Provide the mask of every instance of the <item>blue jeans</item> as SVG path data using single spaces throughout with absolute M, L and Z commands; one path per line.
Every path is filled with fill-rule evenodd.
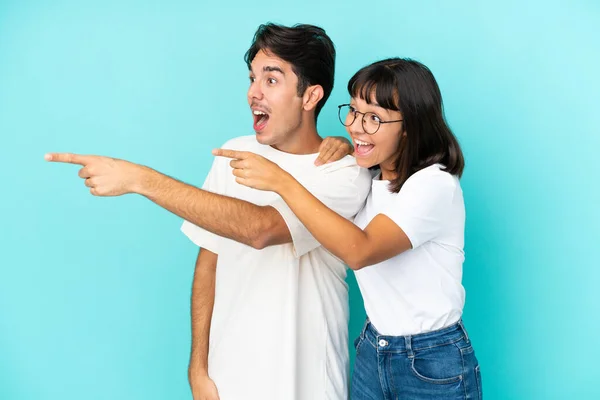
M 449 327 L 437 331 L 411 336 L 387 336 L 379 334 L 368 319 L 360 335 L 355 341 L 356 355 L 352 378 L 351 399 L 356 400 L 419 400 L 423 399 L 448 400 L 480 400 L 482 396 L 482 388 L 479 364 L 464 326 L 461 321 Z

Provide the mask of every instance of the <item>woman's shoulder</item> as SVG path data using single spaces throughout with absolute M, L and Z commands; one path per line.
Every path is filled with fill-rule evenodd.
M 446 171 L 444 165 L 437 163 L 424 168 L 416 172 L 407 179 L 407 182 L 411 180 L 434 180 L 442 182 L 446 181 L 449 183 L 453 183 L 457 181 L 457 177 Z
M 460 186 L 460 184 L 457 176 L 453 175 L 445 170 L 445 166 L 441 164 L 434 164 L 424 168 L 416 172 L 408 178 L 401 189 L 406 189 L 424 186 L 428 187 L 429 189 L 440 190 L 453 190 Z

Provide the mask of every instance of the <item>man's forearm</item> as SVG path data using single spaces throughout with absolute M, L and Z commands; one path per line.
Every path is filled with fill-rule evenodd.
M 208 360 L 209 338 L 212 314 L 214 305 L 216 271 L 217 255 L 209 251 L 201 249 L 197 259 L 193 283 L 191 305 L 192 346 L 191 350 L 189 370 L 189 380 L 192 385 L 195 380 L 208 375 Z
M 217 194 L 186 184 L 149 168 L 144 167 L 136 192 L 146 197 L 160 206 L 192 223 L 218 235 L 246 244 L 255 248 L 262 248 L 268 245 L 279 244 L 291 242 L 291 236 L 282 218 L 274 207 L 260 206 L 241 200 Z

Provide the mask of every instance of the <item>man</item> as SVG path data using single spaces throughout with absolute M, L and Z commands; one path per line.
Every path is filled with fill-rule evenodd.
M 243 168 L 242 162 L 216 158 L 202 190 L 184 184 L 143 166 L 105 157 L 56 154 L 46 157 L 52 161 L 76 162 L 85 166 L 78 172 L 94 195 L 116 195 L 133 192 L 141 194 L 185 219 L 181 230 L 201 248 L 196 263 L 192 300 L 192 349 L 188 376 L 195 399 L 239 399 L 284 400 L 347 399 L 347 343 L 348 301 L 344 265 L 319 245 L 277 194 L 246 188 L 236 183 L 231 167 Z M 245 58 L 250 74 L 248 101 L 253 114 L 255 135 L 231 139 L 223 148 L 257 153 L 277 163 L 302 183 L 328 206 L 347 218 L 352 218 L 363 205 L 370 187 L 370 176 L 349 157 L 318 167 L 314 165 L 322 140 L 316 130 L 317 117 L 333 88 L 335 53 L 333 44 L 323 29 L 311 25 L 283 26 L 268 24 L 259 27 Z

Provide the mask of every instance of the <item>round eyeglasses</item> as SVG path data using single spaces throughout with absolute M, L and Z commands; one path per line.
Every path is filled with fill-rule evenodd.
M 357 110 L 350 104 L 343 104 L 338 106 L 338 117 L 343 126 L 351 126 L 354 122 L 358 114 L 362 114 L 362 125 L 364 132 L 371 135 L 376 133 L 382 124 L 398 122 L 402 122 L 403 119 L 387 121 L 381 120 L 375 113 L 369 112 L 364 113 Z

